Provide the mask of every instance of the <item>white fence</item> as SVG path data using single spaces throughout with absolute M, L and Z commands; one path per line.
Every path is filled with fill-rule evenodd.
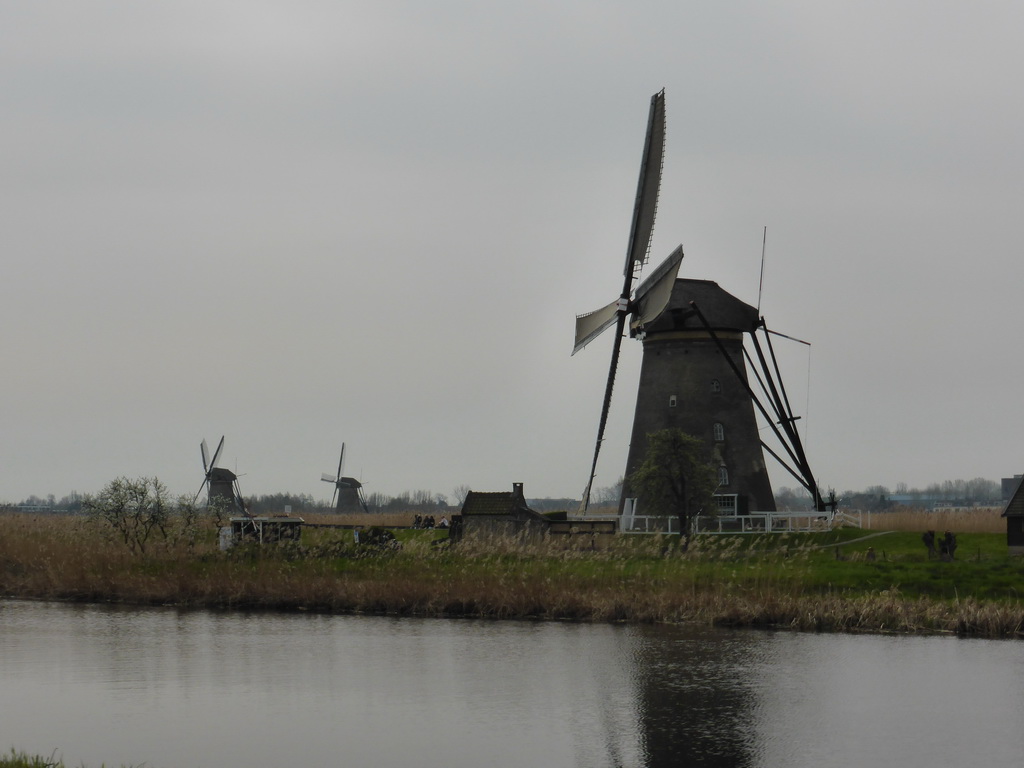
M 833 512 L 754 512 L 743 515 L 698 516 L 693 523 L 693 534 L 706 534 L 742 533 L 746 534 L 823 531 L 841 527 L 862 527 L 861 512 L 849 513 L 837 511 Z M 678 517 L 631 515 L 627 512 L 622 515 L 588 515 L 586 519 L 618 519 L 620 533 L 641 534 L 680 534 L 680 522 Z
M 712 517 L 697 517 L 694 521 L 694 533 L 763 533 L 806 532 L 830 530 L 833 526 L 834 517 L 830 513 L 808 512 L 755 512 L 745 515 L 718 516 Z

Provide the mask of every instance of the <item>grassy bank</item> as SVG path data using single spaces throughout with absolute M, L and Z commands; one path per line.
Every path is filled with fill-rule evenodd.
M 0 594 L 26 598 L 178 605 L 191 607 L 360 612 L 398 615 L 560 619 L 595 621 L 679 622 L 839 631 L 944 632 L 991 637 L 1019 637 L 1024 631 L 1024 563 L 1006 555 L 1005 534 L 960 533 L 956 562 L 930 561 L 916 531 L 880 533 L 849 529 L 817 534 L 698 537 L 685 553 L 673 538 L 622 535 L 598 551 L 551 542 L 532 544 L 516 541 L 466 542 L 448 548 L 440 531 L 401 531 L 402 549 L 380 553 L 356 546 L 348 529 L 305 530 L 301 547 L 243 547 L 226 554 L 216 550 L 214 526 L 208 524 L 195 548 L 152 546 L 143 557 L 108 539 L 97 525 L 81 518 L 12 515 L 0 515 Z

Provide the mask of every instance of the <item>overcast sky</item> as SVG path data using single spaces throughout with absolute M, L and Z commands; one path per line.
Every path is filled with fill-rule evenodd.
M 199 442 L 227 436 L 222 464 L 237 471 L 245 495 L 292 491 L 327 499 L 342 442 L 347 444 L 346 474 L 362 478 L 368 492 L 503 490 L 523 481 L 527 496 L 579 496 L 586 482 L 611 347 L 610 332 L 571 358 L 574 316 L 611 301 L 619 290 L 650 96 L 666 88 L 667 141 L 651 268 L 681 242 L 686 254 L 679 276 L 710 279 L 748 303 L 757 304 L 763 227 L 768 227 L 762 311 L 770 327 L 813 343 L 779 347 L 811 463 L 823 488 L 850 489 L 1024 473 L 1021 330 L 1024 99 L 1020 95 L 1024 6 L 1018 2 L 620 2 L 318 1 L 101 2 L 10 0 L 0 5 L 0 307 L 4 392 L 0 409 L 0 500 L 96 491 L 115 476 L 159 476 L 175 492 L 196 492 L 202 479 Z M 613 485 L 624 469 L 640 362 L 640 344 L 626 341 L 596 486 Z M 796 483 L 773 467 L 776 486 Z

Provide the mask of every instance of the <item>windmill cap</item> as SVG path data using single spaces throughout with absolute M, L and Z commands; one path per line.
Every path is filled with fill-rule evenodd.
M 644 330 L 649 336 L 661 332 L 688 330 L 704 330 L 704 325 L 691 305 L 695 303 L 713 330 L 745 332 L 753 332 L 760 323 L 757 310 L 726 291 L 713 281 L 681 278 L 676 280 L 667 306 L 659 316 L 645 325 Z

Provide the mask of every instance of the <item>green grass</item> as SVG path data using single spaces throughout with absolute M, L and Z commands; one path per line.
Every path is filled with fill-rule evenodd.
M 206 607 L 377 613 L 397 615 L 559 619 L 598 621 L 679 622 L 842 630 L 948 631 L 989 636 L 1018 636 L 1024 623 L 1024 559 L 1008 556 L 1004 534 L 961 533 L 955 563 L 929 560 L 918 533 L 877 534 L 851 529 L 809 534 L 699 536 L 685 552 L 677 537 L 619 535 L 593 551 L 587 539 L 525 542 L 511 539 L 445 545 L 443 531 L 398 530 L 401 550 L 381 552 L 354 545 L 350 529 L 308 529 L 300 546 L 246 546 L 225 554 L 215 550 L 213 530 L 196 551 L 155 550 L 141 557 L 103 539 L 98 530 L 75 520 L 36 520 L 0 516 L 0 595 L 36 598 Z

